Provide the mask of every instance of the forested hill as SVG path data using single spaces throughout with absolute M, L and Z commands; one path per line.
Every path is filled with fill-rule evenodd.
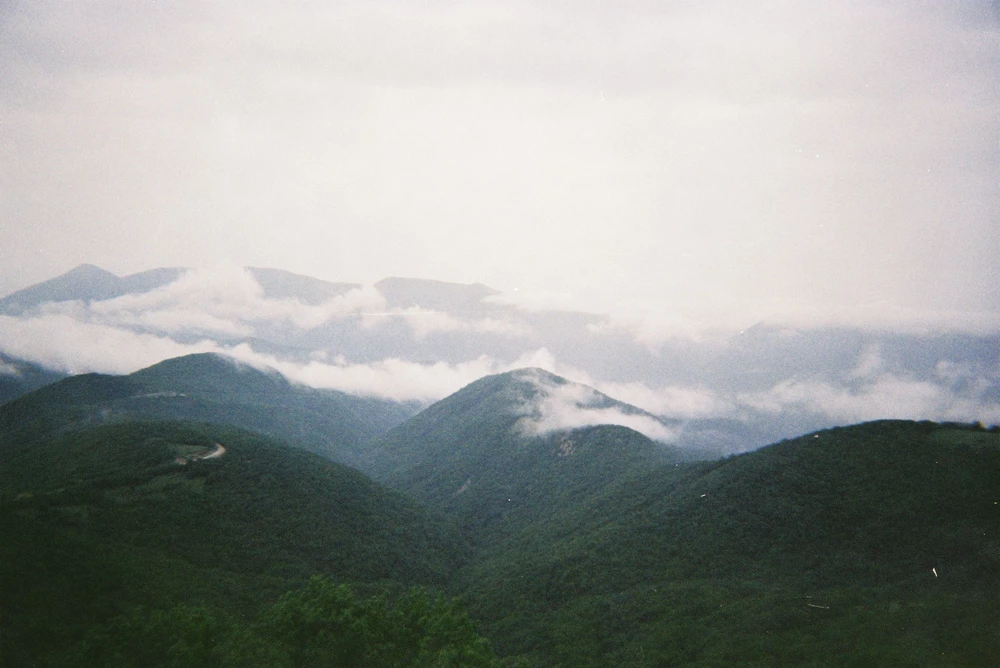
M 987 666 L 1000 654 L 1000 468 L 1000 432 L 962 425 L 884 421 L 820 432 L 721 461 L 667 466 L 622 481 L 588 503 L 545 518 L 478 561 L 463 574 L 461 586 L 475 612 L 506 651 L 527 653 L 543 665 L 926 665 Z
M 434 518 L 414 502 L 376 484 L 358 472 L 298 449 L 231 427 L 170 422 L 109 424 L 28 444 L 0 445 L 0 562 L 0 665 L 32 665 L 80 642 L 90 628 L 140 609 L 167 609 L 178 604 L 203 605 L 237 615 L 251 615 L 316 573 L 343 583 L 447 584 L 456 567 L 470 556 L 467 546 L 447 524 Z
M 476 540 L 489 542 L 529 524 L 537 518 L 579 503 L 623 476 L 652 469 L 659 464 L 680 457 L 677 449 L 654 441 L 627 426 L 613 424 L 575 425 L 576 416 L 645 420 L 660 428 L 662 422 L 644 411 L 540 369 L 524 369 L 482 378 L 430 407 L 371 443 L 362 469 L 375 478 L 451 516 Z
M 367 440 L 404 421 L 414 409 L 394 402 L 353 396 L 342 392 L 310 388 L 292 384 L 277 372 L 266 372 L 216 354 L 195 354 L 165 361 L 125 376 L 82 374 L 48 385 L 0 406 L 0 439 L 15 442 L 36 439 L 59 431 L 116 422 L 149 419 L 191 420 L 235 425 L 281 439 L 345 464 L 356 464 Z
M 638 432 L 669 434 L 673 424 L 557 376 L 533 368 L 483 378 L 382 434 L 394 408 L 294 386 L 282 378 L 214 356 L 191 356 L 122 377 L 91 374 L 61 380 L 0 407 L 0 535 L 15 537 L 0 543 L 0 665 L 153 665 L 153 656 L 184 656 L 190 665 L 438 665 L 498 665 L 494 656 L 457 604 L 409 585 L 430 585 L 460 599 L 501 655 L 521 666 L 995 666 L 1000 641 L 1000 430 L 979 425 L 881 421 L 821 431 L 726 459 L 692 462 L 681 451 Z M 349 453 L 394 490 L 307 450 Z M 287 444 L 224 423 L 284 434 Z

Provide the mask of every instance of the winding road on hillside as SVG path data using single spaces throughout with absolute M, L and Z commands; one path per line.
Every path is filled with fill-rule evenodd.
M 212 459 L 222 457 L 226 452 L 226 448 L 221 443 L 215 442 L 215 449 L 208 453 L 202 454 L 197 454 L 177 457 L 174 463 L 181 465 L 185 465 L 190 462 L 200 460 Z

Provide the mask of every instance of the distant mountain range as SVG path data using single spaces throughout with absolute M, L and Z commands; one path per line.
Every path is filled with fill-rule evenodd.
M 296 383 L 405 404 L 425 406 L 484 376 L 533 365 L 578 381 L 642 409 L 670 425 L 670 442 L 691 452 L 724 454 L 744 451 L 815 429 L 885 418 L 1000 422 L 1000 336 L 990 328 L 969 323 L 950 329 L 931 324 L 894 327 L 835 325 L 797 326 L 763 322 L 738 332 L 692 335 L 617 316 L 522 307 L 514 298 L 482 285 L 391 277 L 370 285 L 326 281 L 270 268 L 158 269 L 121 277 L 88 264 L 0 299 L 0 399 L 8 400 L 63 375 L 92 371 L 121 374 L 189 353 L 214 352 L 233 356 L 258 368 L 274 368 Z

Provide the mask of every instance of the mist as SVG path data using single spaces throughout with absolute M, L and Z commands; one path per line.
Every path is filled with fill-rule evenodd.
M 933 321 L 939 311 L 996 324 L 1000 179 L 998 33 L 995 3 L 838 1 L 818 7 L 778 1 L 752 7 L 729 0 L 704 3 L 478 3 L 474 6 L 383 2 L 277 7 L 264 3 L 12 2 L 0 9 L 3 144 L 0 148 L 0 292 L 8 292 L 90 261 L 122 274 L 158 266 L 274 266 L 329 280 L 371 283 L 384 276 L 416 276 L 490 285 L 518 298 L 703 331 L 705 323 L 739 329 L 769 318 L 822 321 L 846 310 L 911 313 Z

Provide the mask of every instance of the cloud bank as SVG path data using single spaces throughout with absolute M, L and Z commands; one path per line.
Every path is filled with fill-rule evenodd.
M 152 291 L 100 301 L 48 303 L 17 316 L 0 315 L 0 352 L 64 372 L 128 373 L 171 357 L 204 352 L 222 353 L 258 367 L 277 370 L 294 382 L 356 394 L 426 404 L 442 398 L 483 376 L 533 366 L 585 384 L 650 414 L 630 412 L 605 403 L 591 390 L 539 382 L 540 399 L 524 417 L 523 429 L 538 434 L 596 424 L 623 424 L 660 441 L 682 441 L 683 433 L 665 423 L 724 418 L 798 428 L 891 418 L 1000 422 L 1000 355 L 996 339 L 972 326 L 956 333 L 946 328 L 883 333 L 864 328 L 758 327 L 742 335 L 665 338 L 654 342 L 590 316 L 493 306 L 464 313 L 388 306 L 385 298 L 372 287 L 353 289 L 319 304 L 309 304 L 294 298 L 270 299 L 248 272 L 231 264 L 184 273 L 177 281 Z M 380 345 L 361 355 L 357 348 L 377 339 Z M 0 374 L 16 373 L 16 367 L 0 362 Z M 461 350 L 445 361 L 437 353 Z
M 671 429 L 651 415 L 639 413 L 630 413 L 615 405 L 608 405 L 608 398 L 588 386 L 571 382 L 563 384 L 552 383 L 545 377 L 529 369 L 520 373 L 518 378 L 532 383 L 537 391 L 537 395 L 518 410 L 525 415 L 517 422 L 515 429 L 524 435 L 539 436 L 561 431 L 599 425 L 617 425 L 629 427 L 654 440 L 669 442 L 677 437 L 679 431 Z
M 311 276 L 367 282 L 389 275 L 424 276 L 564 295 L 591 312 L 631 302 L 664 313 L 684 307 L 726 320 L 755 322 L 796 303 L 832 306 L 882 303 L 921 310 L 998 311 L 1000 160 L 996 136 L 998 16 L 989 0 L 905 3 L 853 0 L 821 4 L 774 2 L 761 7 L 730 0 L 697 3 L 625 1 L 450 3 L 384 0 L 276 5 L 255 0 L 184 3 L 37 0 L 3 4 L 0 37 L 1 176 L 0 220 L 17 221 L 0 227 L 0 293 L 89 261 L 123 273 L 145 267 L 210 264 L 228 256 L 241 265 L 282 267 Z M 298 312 L 299 324 L 324 315 Z

